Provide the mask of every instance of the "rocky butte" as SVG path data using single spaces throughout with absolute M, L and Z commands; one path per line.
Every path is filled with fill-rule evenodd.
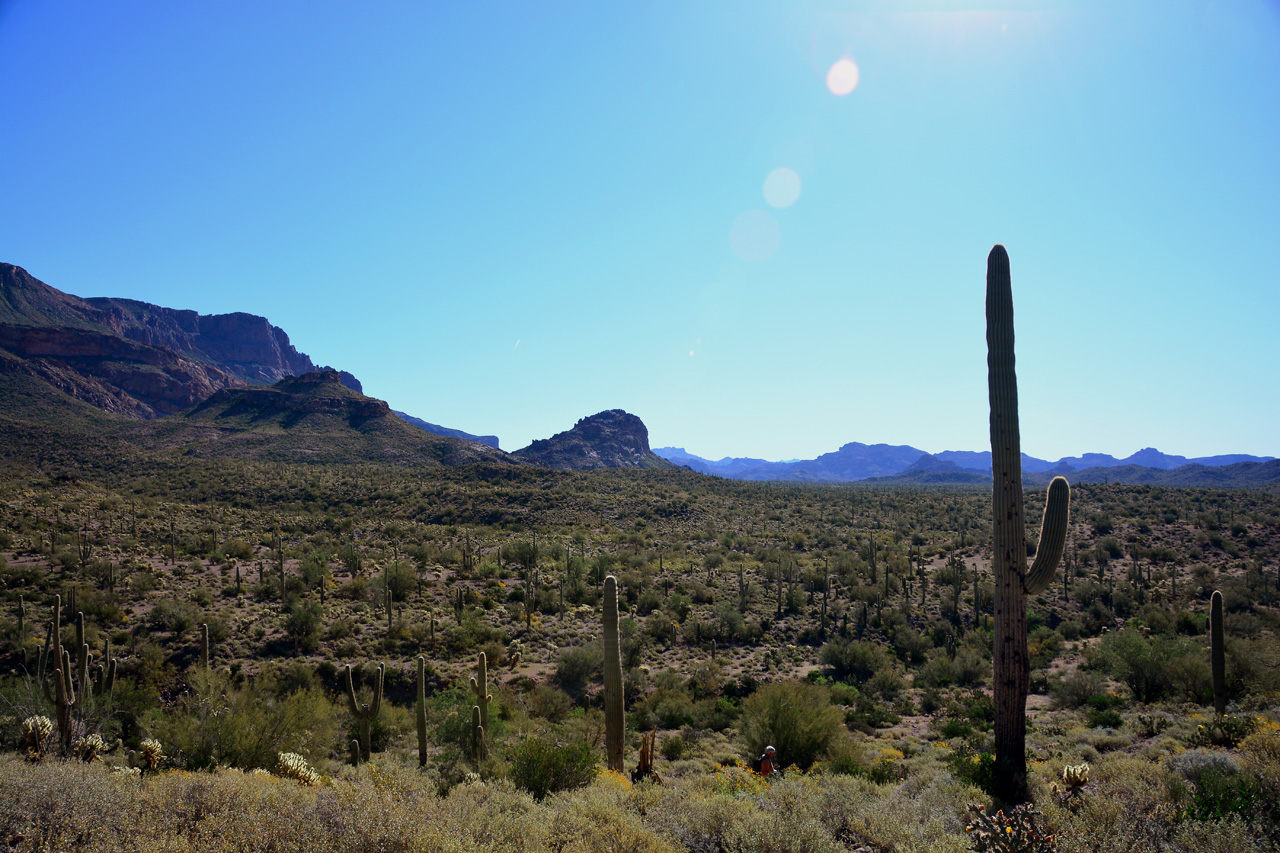
M 652 452 L 649 446 L 647 429 L 639 417 L 618 409 L 605 411 L 579 420 L 571 430 L 559 433 L 546 440 L 536 440 L 527 447 L 513 453 L 516 458 L 539 466 L 563 470 L 591 470 L 607 468 L 661 468 L 674 469 L 678 466 Z

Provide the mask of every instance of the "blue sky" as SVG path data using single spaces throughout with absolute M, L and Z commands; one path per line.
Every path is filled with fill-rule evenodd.
M 986 252 L 998 241 L 1011 253 L 1017 320 L 1023 450 L 1048 459 L 1090 451 L 1127 455 L 1145 445 L 1188 456 L 1233 452 L 1280 455 L 1280 280 L 1280 3 L 1105 2 L 537 3 L 94 3 L 0 0 L 0 258 L 69 293 L 128 297 L 207 313 L 246 311 L 267 316 L 317 361 L 355 372 L 370 395 L 432 422 L 497 436 L 512 450 L 606 408 L 626 408 L 646 421 L 653 446 L 678 445 L 702 456 L 812 457 L 849 441 L 907 443 L 932 451 L 988 448 L 983 295 Z M 833 64 L 855 63 L 857 87 L 841 96 L 827 88 Z M 781 168 L 773 183 L 800 195 L 783 208 L 765 199 L 765 179 Z

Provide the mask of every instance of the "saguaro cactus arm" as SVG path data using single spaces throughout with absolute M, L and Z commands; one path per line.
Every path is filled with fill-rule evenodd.
M 1065 551 L 1069 518 L 1070 489 L 1067 481 L 1059 476 L 1053 479 L 1049 486 L 1038 546 L 1034 560 L 1024 579 L 1024 588 L 1028 595 L 1037 595 L 1049 587 L 1054 581 L 1057 568 Z

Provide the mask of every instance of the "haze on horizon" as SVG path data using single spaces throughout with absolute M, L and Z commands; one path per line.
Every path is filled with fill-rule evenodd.
M 988 449 L 983 290 L 986 254 L 997 241 L 1010 251 L 1016 307 L 1023 451 L 1047 460 L 1099 451 L 1122 458 L 1145 446 L 1188 457 L 1233 453 L 1280 456 L 1280 294 L 1275 249 L 1280 210 L 1280 6 L 1266 2 L 940 2 L 569 4 L 112 3 L 12 1 L 0 5 L 0 105 L 8 124 L 0 146 L 0 258 L 69 293 L 125 297 L 208 313 L 243 311 L 265 315 L 315 360 L 355 373 L 368 393 L 429 422 L 500 437 L 504 449 L 520 448 L 604 409 L 623 408 L 645 420 L 653 446 L 678 446 L 706 458 L 809 459 L 852 441 L 913 445 L 929 451 Z

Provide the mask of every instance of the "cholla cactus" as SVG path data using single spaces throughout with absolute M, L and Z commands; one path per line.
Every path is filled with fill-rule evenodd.
M 26 756 L 29 761 L 38 762 L 44 758 L 47 751 L 48 741 L 53 731 L 53 722 L 47 717 L 40 715 L 26 718 L 22 724 L 22 732 L 19 746 L 26 749 Z
M 144 764 L 143 771 L 147 773 L 156 773 L 161 763 L 165 758 L 160 741 L 153 738 L 149 738 L 142 741 L 140 745 L 140 755 Z
M 94 733 L 84 737 L 77 738 L 72 745 L 72 754 L 85 763 L 92 763 L 103 753 L 108 751 L 108 745 L 98 734 Z
M 1029 804 L 1018 805 L 1007 815 L 1001 810 L 992 815 L 986 813 L 984 806 L 970 804 L 968 808 L 972 820 L 966 827 L 976 851 L 980 853 L 1049 853 L 1055 850 L 1056 840 L 1054 836 L 1043 834 L 1035 825 L 1035 818 L 1043 814 Z
M 323 780 L 322 776 L 308 764 L 304 757 L 295 753 L 287 752 L 278 754 L 274 773 L 282 778 L 292 779 L 305 786 L 314 786 L 320 784 Z
M 1062 774 L 1062 780 L 1067 789 L 1070 793 L 1074 793 L 1078 791 L 1088 784 L 1090 767 L 1089 763 L 1083 763 L 1079 765 L 1069 765 L 1064 767 Z

